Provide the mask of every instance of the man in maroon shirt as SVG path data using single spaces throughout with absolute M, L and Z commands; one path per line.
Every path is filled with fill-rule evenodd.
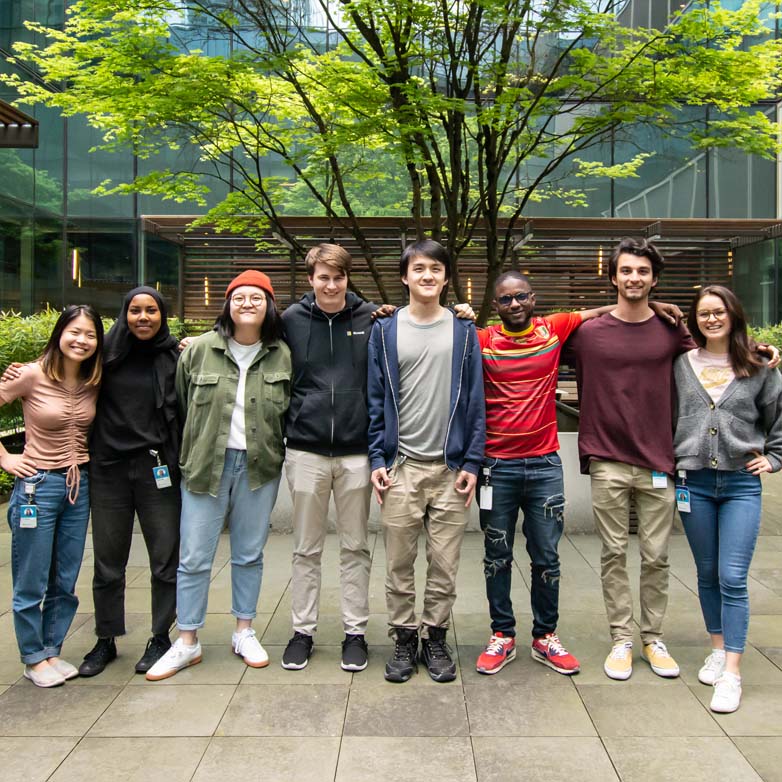
M 577 357 L 577 375 L 581 404 L 579 447 L 582 472 L 590 474 L 595 525 L 602 542 L 601 573 L 604 600 L 614 646 L 604 664 L 604 672 L 612 679 L 626 680 L 632 673 L 633 605 L 626 565 L 630 495 L 634 493 L 641 561 L 640 589 L 642 656 L 661 677 L 678 677 L 679 668 L 662 642 L 662 623 L 668 599 L 668 548 L 674 509 L 672 426 L 673 360 L 677 355 L 695 346 L 683 324 L 674 329 L 655 316 L 647 301 L 665 264 L 658 250 L 646 240 L 624 239 L 616 248 L 609 263 L 609 276 L 618 293 L 617 307 L 612 313 L 584 324 L 569 341 Z

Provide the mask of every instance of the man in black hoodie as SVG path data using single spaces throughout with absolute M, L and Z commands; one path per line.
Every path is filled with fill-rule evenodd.
M 367 666 L 367 646 L 364 638 L 369 612 L 368 600 L 370 561 L 367 533 L 371 487 L 368 457 L 366 381 L 367 373 L 367 347 L 375 305 L 364 301 L 347 289 L 352 259 L 346 250 L 335 244 L 320 244 L 310 250 L 305 259 L 309 282 L 314 290 L 284 311 L 283 320 L 293 362 L 293 388 L 286 429 L 287 445 L 285 468 L 293 504 L 292 622 L 294 633 L 283 655 L 282 666 L 287 669 L 303 669 L 308 663 L 317 626 L 321 578 L 321 559 L 326 535 L 329 500 L 333 491 L 340 545 L 341 608 L 344 632 L 341 667 L 347 671 L 361 671 Z

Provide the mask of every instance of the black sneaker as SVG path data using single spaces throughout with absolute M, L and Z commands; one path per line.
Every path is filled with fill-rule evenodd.
M 293 637 L 289 641 L 282 658 L 281 664 L 283 668 L 291 670 L 299 670 L 306 667 L 312 653 L 313 643 L 313 637 L 299 632 L 295 632 Z
M 345 639 L 342 644 L 342 655 L 341 668 L 346 671 L 362 671 L 367 667 L 368 661 L 368 648 L 363 635 L 357 634 L 346 634 Z
M 428 627 L 428 638 L 421 638 L 421 660 L 427 667 L 430 677 L 437 682 L 447 682 L 456 679 L 456 666 L 451 656 L 450 650 L 445 640 L 447 629 L 440 627 Z
M 396 634 L 394 650 L 385 667 L 385 677 L 387 681 L 400 683 L 408 681 L 417 669 L 418 634 L 416 630 L 405 628 L 396 628 Z
M 166 653 L 171 646 L 171 641 L 167 635 L 153 635 L 148 642 L 144 653 L 135 666 L 135 672 L 140 674 L 145 673 Z
M 114 638 L 99 638 L 92 650 L 88 652 L 79 668 L 79 675 L 85 677 L 91 677 L 102 673 L 108 664 L 117 658 L 117 653 L 116 646 Z

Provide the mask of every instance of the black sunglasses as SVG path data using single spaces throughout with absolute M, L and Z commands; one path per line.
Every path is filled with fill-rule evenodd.
M 504 295 L 497 298 L 497 303 L 503 306 L 508 306 L 512 303 L 514 299 L 519 303 L 526 303 L 533 292 L 519 292 L 512 295 Z

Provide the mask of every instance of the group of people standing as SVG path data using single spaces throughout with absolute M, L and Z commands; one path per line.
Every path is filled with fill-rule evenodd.
M 339 547 L 344 671 L 366 669 L 370 556 L 367 527 L 372 491 L 380 504 L 386 559 L 386 597 L 393 651 L 384 668 L 387 681 L 407 682 L 421 661 L 434 681 L 450 681 L 457 675 L 447 636 L 468 509 L 477 492 L 485 544 L 484 568 L 492 636 L 475 664 L 479 673 L 496 674 L 516 656 L 516 624 L 510 596 L 514 538 L 519 510 L 531 566 L 532 658 L 565 675 L 581 668 L 557 635 L 560 570 L 558 543 L 564 528 L 565 495 L 556 430 L 555 397 L 560 353 L 566 344 L 576 357 L 581 406 L 579 445 L 582 471 L 590 474 L 596 528 L 602 542 L 601 577 L 612 642 L 603 670 L 616 680 L 632 674 L 633 606 L 626 566 L 630 495 L 635 495 L 641 563 L 641 656 L 660 677 L 680 672 L 661 637 L 668 587 L 668 544 L 677 503 L 695 559 L 700 600 L 712 647 L 698 678 L 714 687 L 712 709 L 733 712 L 741 701 L 740 668 L 749 619 L 747 575 L 760 525 L 760 474 L 782 468 L 782 378 L 747 335 L 745 316 L 733 292 L 718 285 L 698 290 L 686 326 L 668 323 L 670 308 L 648 302 L 664 265 L 657 248 L 643 240 L 626 239 L 613 252 L 608 274 L 619 295 L 615 306 L 539 318 L 529 278 L 512 270 L 496 280 L 494 302 L 500 323 L 476 330 L 468 307 L 451 310 L 439 304 L 451 273 L 449 255 L 439 243 L 426 239 L 406 247 L 399 266 L 409 305 L 377 308 L 348 291 L 351 257 L 341 246 L 321 243 L 308 253 L 305 267 L 313 290 L 279 316 L 270 279 L 260 271 L 245 271 L 231 282 L 214 330 L 191 341 L 182 354 L 169 332 L 164 301 L 151 287 L 131 290 L 104 344 L 100 319 L 88 306 L 65 309 L 39 362 L 10 372 L 0 388 L 0 402 L 22 398 L 28 438 L 23 455 L 11 456 L 0 445 L 0 466 L 17 477 L 9 508 L 13 552 L 14 620 L 26 676 L 40 686 L 55 686 L 74 676 L 98 675 L 117 655 L 116 638 L 124 634 L 125 573 L 136 514 L 150 555 L 153 634 L 135 669 L 155 682 L 202 660 L 197 634 L 205 622 L 211 570 L 220 534 L 227 520 L 231 546 L 233 650 L 248 665 L 261 668 L 270 662 L 252 627 L 261 586 L 264 547 L 284 461 L 293 507 L 292 632 L 280 664 L 291 671 L 305 668 L 314 650 L 329 499 L 334 496 Z M 95 558 L 93 589 L 97 642 L 78 669 L 58 657 L 78 603 L 74 591 L 91 507 Z M 427 567 L 422 614 L 417 616 L 414 568 L 421 531 L 425 534 Z M 168 634 L 175 619 L 180 633 L 173 645 Z

